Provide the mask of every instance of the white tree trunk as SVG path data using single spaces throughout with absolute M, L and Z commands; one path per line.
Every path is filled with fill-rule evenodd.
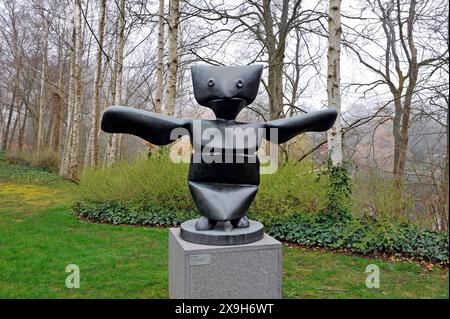
M 329 17 L 328 21 L 329 33 L 329 39 L 327 59 L 327 83 L 328 107 L 336 109 L 338 112 L 338 116 L 332 129 L 327 132 L 328 144 L 328 149 L 333 165 L 337 165 L 341 164 L 343 159 L 342 148 L 341 115 L 341 99 L 340 76 L 340 44 L 342 31 L 340 17 L 340 10 L 341 0 L 329 0 Z
M 178 70 L 178 28 L 180 12 L 179 13 L 180 1 L 178 0 L 169 0 L 169 45 L 168 70 L 167 93 L 166 106 L 165 111 L 167 115 L 171 116 L 174 114 L 176 95 L 177 74 Z
M 75 180 L 77 177 L 79 162 L 80 140 L 81 132 L 82 110 L 82 103 L 81 90 L 82 92 L 81 74 L 83 50 L 83 46 L 81 21 L 81 3 L 77 0 L 73 0 L 74 10 L 74 21 L 75 33 L 74 38 L 75 38 L 73 50 L 74 59 L 73 82 L 73 108 L 72 121 L 70 131 L 69 142 L 66 146 L 65 155 L 65 167 L 60 167 L 65 170 L 60 174 L 69 179 Z
M 42 48 L 42 65 L 41 74 L 40 93 L 38 109 L 38 117 L 37 140 L 37 147 L 36 151 L 39 152 L 44 148 L 44 115 L 46 100 L 46 82 L 47 64 L 47 60 L 48 52 L 47 54 L 48 44 L 48 35 L 49 29 L 44 16 L 44 36 Z
M 157 72 L 156 77 L 157 83 L 155 103 L 155 112 L 160 113 L 161 111 L 161 107 L 163 95 L 163 76 L 164 60 L 163 62 L 164 56 L 164 0 L 159 0 L 159 11 L 158 34 L 158 44 L 157 67 Z
M 122 102 L 122 89 L 123 67 L 124 58 L 125 36 L 125 26 L 126 20 L 125 13 L 125 0 L 120 0 L 119 7 L 119 33 L 116 50 L 115 57 L 117 65 L 116 70 L 116 80 L 114 105 L 119 106 Z M 106 161 L 106 165 L 111 165 L 118 159 L 119 153 L 120 140 L 121 140 L 120 134 L 113 134 L 110 138 L 110 142 L 107 148 Z
M 70 67 L 69 76 L 67 112 L 66 130 L 65 134 L 65 140 L 62 159 L 60 169 L 60 176 L 67 176 L 68 165 L 71 146 L 72 144 L 72 122 L 74 111 L 74 99 L 75 95 L 74 90 L 74 84 L 75 56 L 76 36 L 74 19 L 72 22 L 72 37 L 70 47 Z M 75 15 L 75 12 L 72 13 Z
M 100 103 L 100 95 L 102 72 L 102 64 L 104 37 L 106 6 L 106 0 L 100 0 L 100 8 L 98 28 L 98 45 L 96 61 L 96 66 L 94 88 L 94 93 L 91 117 L 91 122 L 85 157 L 85 167 L 95 167 L 98 163 L 99 141 L 98 135 L 99 131 Z

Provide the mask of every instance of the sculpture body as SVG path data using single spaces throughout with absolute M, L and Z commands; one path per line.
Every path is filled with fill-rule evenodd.
M 264 123 L 247 123 L 235 121 L 236 116 L 246 106 L 252 103 L 257 95 L 263 67 L 259 65 L 222 67 L 198 65 L 191 68 L 195 100 L 201 105 L 212 109 L 216 116 L 216 120 L 201 120 L 179 119 L 141 110 L 116 106 L 108 108 L 103 115 L 101 126 L 103 131 L 110 133 L 124 133 L 136 135 L 153 144 L 166 145 L 173 141 L 174 132 L 178 132 L 175 137 L 185 134 L 189 135 L 194 149 L 189 169 L 188 184 L 193 199 L 201 215 L 195 224 L 196 231 L 213 230 L 217 223 L 230 221 L 234 228 L 247 228 L 250 222 L 246 216 L 248 209 L 258 190 L 260 167 L 257 151 L 261 144 L 263 138 L 275 143 L 283 143 L 297 135 L 309 131 L 325 131 L 332 127 L 337 115 L 335 110 L 329 109 L 300 116 L 276 120 Z

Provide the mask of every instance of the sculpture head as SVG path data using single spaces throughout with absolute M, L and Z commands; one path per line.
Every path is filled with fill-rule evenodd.
M 210 108 L 215 114 L 217 118 L 229 120 L 234 120 L 242 109 L 253 102 L 257 96 L 263 69 L 263 65 L 228 66 L 195 65 L 191 69 L 195 100 L 201 105 Z

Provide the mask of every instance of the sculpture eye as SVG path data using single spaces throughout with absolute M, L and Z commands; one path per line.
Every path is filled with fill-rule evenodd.
M 240 79 L 239 78 L 236 82 L 236 87 L 238 88 L 242 88 L 244 85 L 244 81 Z
M 214 80 L 215 79 L 210 78 L 207 83 L 208 87 L 213 87 L 215 83 Z

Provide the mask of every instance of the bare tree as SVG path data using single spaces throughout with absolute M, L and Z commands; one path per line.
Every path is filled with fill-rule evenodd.
M 284 96 L 283 87 L 285 64 L 286 48 L 290 33 L 296 28 L 301 29 L 301 25 L 310 23 L 319 19 L 324 15 L 318 13 L 313 10 L 301 10 L 302 0 L 281 0 L 277 1 L 265 0 L 242 0 L 235 3 L 212 2 L 206 1 L 188 2 L 197 11 L 191 14 L 201 15 L 202 19 L 212 22 L 218 21 L 231 26 L 222 29 L 216 26 L 211 30 L 211 34 L 216 34 L 220 32 L 231 34 L 222 41 L 229 41 L 231 36 L 244 38 L 253 45 L 256 51 L 252 61 L 263 61 L 268 63 L 268 80 L 262 82 L 267 92 L 269 100 L 269 119 L 275 119 L 287 116 L 283 100 Z M 211 63 L 216 62 L 205 57 L 197 57 Z
M 426 72 L 433 64 L 438 63 L 448 55 L 448 49 L 436 53 L 429 49 L 429 44 L 423 43 L 428 34 L 419 35 L 416 31 L 419 21 L 425 21 L 429 19 L 430 1 L 423 1 L 418 4 L 416 0 L 405 1 L 397 0 L 384 1 L 380 0 L 368 0 L 367 4 L 376 16 L 375 28 L 369 28 L 365 23 L 362 27 L 364 31 L 356 31 L 358 38 L 363 38 L 365 44 L 374 42 L 376 48 L 375 52 L 369 52 L 367 48 L 360 45 L 352 39 L 346 39 L 345 44 L 357 57 L 361 63 L 379 78 L 375 81 L 367 84 L 372 88 L 382 84 L 387 86 L 391 94 L 394 107 L 392 122 L 392 128 L 394 143 L 393 173 L 399 190 L 402 188 L 407 158 L 409 135 L 409 127 L 411 123 L 412 105 L 417 89 L 417 85 L 421 75 L 420 71 Z M 376 30 L 377 25 L 381 27 L 384 37 L 380 37 L 379 34 L 366 34 L 365 30 Z M 421 43 L 420 52 L 418 52 L 417 41 Z M 382 56 L 375 55 L 381 48 Z

